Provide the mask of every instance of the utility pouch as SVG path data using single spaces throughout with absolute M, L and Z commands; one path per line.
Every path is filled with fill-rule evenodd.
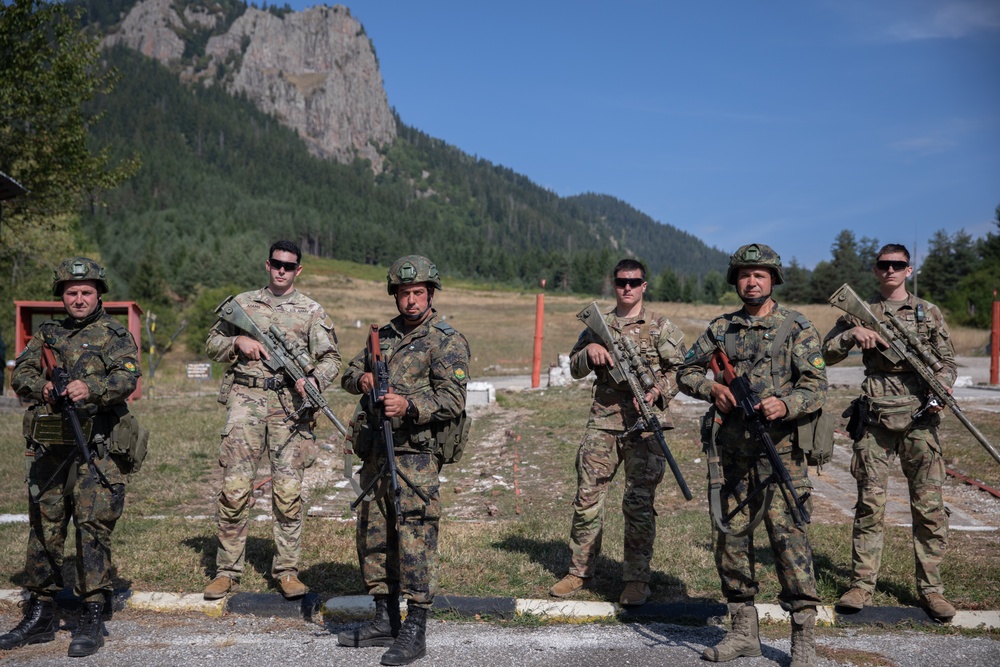
M 111 454 L 124 457 L 130 466 L 130 473 L 139 472 L 147 453 L 149 432 L 140 425 L 136 417 L 130 413 L 125 413 L 119 420 L 112 430 L 107 446 L 107 451 Z
M 858 443 L 863 439 L 867 432 L 869 408 L 869 402 L 867 396 L 860 396 L 854 399 L 841 416 L 848 419 L 847 428 L 847 432 L 854 443 Z
M 228 405 L 228 400 L 234 383 L 235 373 L 232 368 L 226 370 L 223 376 L 222 381 L 217 399 L 218 403 L 224 406 Z
M 27 440 L 35 443 L 49 446 L 60 445 L 75 446 L 76 442 L 70 422 L 60 414 L 49 412 L 45 406 L 37 405 L 30 407 L 23 417 L 22 424 L 23 433 Z M 93 426 L 93 419 L 80 419 L 81 428 L 86 442 L 90 442 Z
M 905 396 L 887 396 L 869 399 L 868 424 L 878 426 L 890 431 L 899 432 L 905 431 L 911 427 L 913 420 L 912 415 L 920 406 L 920 399 L 915 396 L 909 395 Z
M 365 411 L 359 403 L 355 410 L 350 422 L 346 439 L 355 455 L 362 460 L 366 460 L 371 453 L 374 441 L 374 435 L 367 411 Z
M 465 447 L 468 441 L 471 429 L 471 420 L 464 409 L 459 417 L 445 423 L 435 434 L 436 446 L 436 456 L 441 464 L 450 464 L 459 462 L 463 456 Z
M 797 425 L 797 441 L 799 448 L 806 454 L 808 465 L 819 466 L 825 465 L 832 459 L 834 444 L 834 423 L 833 416 L 821 409 L 815 412 L 800 418 Z

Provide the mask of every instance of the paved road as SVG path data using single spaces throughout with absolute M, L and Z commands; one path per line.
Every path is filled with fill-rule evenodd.
M 55 642 L 26 647 L 0 655 L 0 663 L 30 667 L 68 665 L 170 667 L 234 667 L 282 665 L 301 667 L 336 665 L 346 667 L 377 665 L 384 648 L 350 649 L 337 646 L 335 633 L 348 626 L 245 616 L 208 617 L 124 611 L 106 624 L 109 634 L 104 649 L 84 660 L 65 657 L 70 633 L 60 631 Z M 667 624 L 561 625 L 538 627 L 505 627 L 497 623 L 430 622 L 427 657 L 413 664 L 425 666 L 468 667 L 577 665 L 583 667 L 665 664 L 705 666 L 698 656 L 703 649 L 718 642 L 723 630 L 712 627 L 687 627 Z M 821 667 L 855 664 L 907 667 L 963 667 L 1000 664 L 1000 641 L 988 638 L 901 631 L 821 630 L 818 642 Z M 787 627 L 767 627 L 763 657 L 734 662 L 740 667 L 787 665 L 790 659 Z M 5 610 L 0 621 L 9 623 L 14 617 Z

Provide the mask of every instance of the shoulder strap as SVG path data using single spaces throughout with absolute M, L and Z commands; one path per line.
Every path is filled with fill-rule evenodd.
M 780 396 L 781 383 L 780 380 L 780 367 L 777 361 L 776 361 L 794 323 L 804 317 L 798 311 L 790 310 L 787 317 L 779 328 L 774 339 L 771 344 L 770 350 L 771 354 L 771 369 L 772 385 L 775 392 L 775 396 Z

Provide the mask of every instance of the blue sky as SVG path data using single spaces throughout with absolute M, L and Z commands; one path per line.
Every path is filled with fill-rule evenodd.
M 993 0 L 824 0 L 558 2 L 508 0 L 504 2 L 355 0 L 346 4 L 374 42 L 390 103 L 406 123 L 480 157 L 511 168 L 563 197 L 589 191 L 612 195 L 729 253 L 744 242 L 764 242 L 808 268 L 830 257 L 830 247 L 841 230 L 923 251 L 936 230 L 965 231 L 976 237 L 995 231 L 994 210 L 1000 202 L 1000 2 Z M 295 10 L 320 3 L 295 1 Z

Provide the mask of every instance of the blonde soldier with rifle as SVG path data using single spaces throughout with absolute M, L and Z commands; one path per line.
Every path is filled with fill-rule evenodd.
M 714 404 L 709 414 L 715 424 L 714 443 L 722 471 L 721 510 L 727 512 L 752 497 L 745 515 L 762 513 L 781 589 L 779 602 L 792 618 L 792 667 L 816 666 L 814 631 L 818 602 L 811 547 L 805 525 L 810 513 L 808 467 L 799 424 L 821 409 L 826 400 L 827 382 L 818 333 L 806 318 L 781 306 L 772 297 L 772 287 L 782 284 L 781 259 L 771 247 L 759 243 L 742 246 L 731 256 L 727 277 L 744 305 L 741 310 L 715 318 L 691 348 L 676 378 L 682 392 Z M 713 526 L 715 561 L 733 625 L 719 644 L 704 650 L 703 659 L 718 662 L 761 655 L 755 596 L 760 588 L 755 575 L 753 530 L 733 532 L 722 528 L 717 516 Z M 763 420 L 777 457 L 787 472 L 783 475 L 796 493 L 759 491 L 770 484 L 775 467 L 754 432 Z M 738 377 L 749 390 L 744 393 L 709 375 L 709 368 L 719 357 L 733 366 L 724 377 Z M 741 402 L 737 395 L 753 397 Z
M 948 517 L 942 495 L 945 467 L 937 428 L 943 403 L 932 400 L 927 387 L 913 367 L 904 361 L 892 360 L 885 352 L 890 344 L 852 315 L 843 315 L 824 339 L 823 352 L 828 365 L 841 362 L 855 346 L 861 349 L 865 372 L 861 398 L 851 405 L 858 413 L 854 420 L 857 428 L 851 470 L 857 481 L 858 492 L 852 538 L 852 575 L 849 590 L 839 599 L 838 607 L 858 611 L 871 602 L 881 564 L 887 486 L 890 466 L 897 457 L 908 484 L 913 527 L 912 532 L 917 584 L 921 602 L 932 619 L 949 621 L 957 611 L 945 597 L 940 568 L 947 541 Z M 887 244 L 877 252 L 873 269 L 881 291 L 867 303 L 873 315 L 880 318 L 892 315 L 939 360 L 934 377 L 949 391 L 957 376 L 954 347 L 943 315 L 936 306 L 907 292 L 906 281 L 913 271 L 908 250 L 901 244 Z
M 269 277 L 268 287 L 235 296 L 219 307 L 220 316 L 207 337 L 206 352 L 214 361 L 232 364 L 224 377 L 220 399 L 229 409 L 220 445 L 219 463 L 224 472 L 217 503 L 218 539 L 216 574 L 203 593 L 206 599 L 220 599 L 235 589 L 244 569 L 251 491 L 260 460 L 267 455 L 272 479 L 272 525 L 276 552 L 272 562 L 271 577 L 285 598 L 301 598 L 308 590 L 297 576 L 304 516 L 302 486 L 305 469 L 314 463 L 319 449 L 313 432 L 316 403 L 307 401 L 307 381 L 320 392 L 330 385 L 339 372 L 341 362 L 333 323 L 319 304 L 295 290 L 295 280 L 302 270 L 300 248 L 290 241 L 278 241 L 271 246 L 265 266 Z M 268 331 L 278 329 L 281 340 L 310 359 L 308 375 L 294 376 L 278 368 L 264 343 L 250 333 Z M 228 318 L 237 305 L 257 326 L 241 328 Z M 225 308 L 232 300 L 236 306 Z

